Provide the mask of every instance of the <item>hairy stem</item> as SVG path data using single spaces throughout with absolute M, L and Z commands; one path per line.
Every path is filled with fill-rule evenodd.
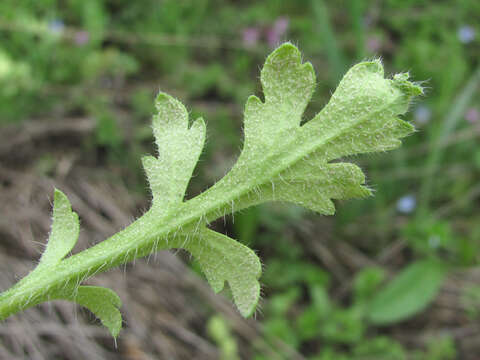
M 63 260 L 53 268 L 46 269 L 45 276 L 41 277 L 41 281 L 30 282 L 28 278 L 24 279 L 8 290 L 0 294 L 0 321 L 27 308 L 49 300 L 48 295 L 67 286 L 77 286 L 95 274 L 106 271 L 117 266 L 148 255 L 157 251 L 175 248 L 185 248 L 184 238 L 176 235 L 184 228 L 188 226 L 202 226 L 211 221 L 230 213 L 255 204 L 257 200 L 254 196 L 246 203 L 236 202 L 240 197 L 250 192 L 255 188 L 267 182 L 282 171 L 303 158 L 300 152 L 290 152 L 287 148 L 295 146 L 295 141 L 291 140 L 282 145 L 288 150 L 284 152 L 281 160 L 273 162 L 279 165 L 267 172 L 258 173 L 257 168 L 253 166 L 242 167 L 243 162 L 239 160 L 237 164 L 224 178 L 202 194 L 182 204 L 170 214 L 162 215 L 161 209 L 153 207 L 137 220 L 121 231 L 94 246 Z M 325 145 L 338 136 L 338 133 L 332 133 L 327 139 L 319 137 L 317 144 L 310 144 L 303 154 L 312 152 Z M 238 182 L 243 177 L 237 176 L 239 172 L 249 174 L 249 182 Z
M 226 177 L 206 191 L 195 198 L 184 203 L 174 212 L 166 216 L 162 214 L 160 210 L 153 207 L 138 219 L 121 231 L 94 246 L 63 260 L 55 266 L 44 270 L 45 275 L 33 282 L 26 277 L 8 290 L 0 294 L 0 321 L 27 308 L 49 300 L 49 295 L 66 287 L 78 285 L 92 276 L 138 258 L 144 257 L 157 251 L 175 248 L 186 248 L 184 236 L 177 236 L 185 228 L 189 226 L 203 226 L 207 223 L 227 213 L 231 213 L 236 199 L 251 190 L 252 186 L 259 184 L 239 185 L 225 197 L 224 187 L 232 184 L 232 176 L 235 172 L 233 168 Z M 263 175 L 266 179 L 272 175 Z M 252 204 L 244 204 L 241 208 Z

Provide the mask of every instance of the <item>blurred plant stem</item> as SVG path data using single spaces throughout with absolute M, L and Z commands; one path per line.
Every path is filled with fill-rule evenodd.
M 347 67 L 345 58 L 337 43 L 329 17 L 328 10 L 323 0 L 312 0 L 311 3 L 313 10 L 314 17 L 316 18 L 319 42 L 324 48 L 325 53 L 327 57 L 330 68 L 331 78 L 334 83 L 338 82 L 344 74 Z
M 366 3 L 360 1 L 354 0 L 350 0 L 348 8 L 349 8 L 352 25 L 353 30 L 354 30 L 356 46 L 356 59 L 359 61 L 364 59 L 366 55 L 365 46 L 365 28 L 364 19 L 363 15 Z
M 420 205 L 419 207 L 420 213 L 424 213 L 428 210 L 435 184 L 437 173 L 443 159 L 444 151 L 444 144 L 454 131 L 458 125 L 478 88 L 480 81 L 480 67 L 478 67 L 466 85 L 460 92 L 446 116 L 440 128 L 432 137 L 430 144 L 430 152 L 425 165 L 426 169 L 426 173 L 422 183 L 421 190 Z

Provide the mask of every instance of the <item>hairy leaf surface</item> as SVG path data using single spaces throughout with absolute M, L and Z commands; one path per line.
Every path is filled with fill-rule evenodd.
M 182 201 L 193 171 L 203 147 L 205 136 L 205 124 L 202 118 L 197 119 L 189 129 L 188 122 L 188 114 L 186 109 L 179 101 L 164 93 L 160 93 L 155 101 L 158 112 L 153 119 L 153 130 L 158 151 L 158 157 L 148 156 L 141 158 L 149 181 L 153 197 L 153 205 L 163 213 L 167 213 L 169 209 L 177 205 Z
M 342 199 L 363 197 L 372 193 L 365 185 L 365 176 L 357 165 L 337 161 L 346 156 L 362 153 L 391 150 L 401 144 L 399 139 L 414 131 L 413 126 L 397 117 L 406 112 L 411 97 L 422 93 L 422 88 L 408 81 L 408 74 L 398 74 L 392 79 L 385 79 L 381 64 L 378 60 L 357 64 L 343 78 L 330 101 L 320 113 L 311 120 L 301 125 L 303 112 L 311 98 L 315 85 L 315 75 L 310 63 L 302 64 L 300 52 L 292 44 L 284 44 L 269 56 L 260 74 L 265 99 L 263 103 L 258 97 L 250 96 L 245 107 L 245 138 L 243 151 L 234 167 L 221 181 L 197 198 L 191 200 L 192 206 L 205 207 L 210 204 L 221 203 L 225 204 L 210 215 L 206 207 L 207 220 L 214 219 L 228 213 L 266 201 L 282 201 L 291 202 L 323 214 L 333 214 L 335 209 L 332 199 Z M 243 291 L 235 290 L 238 295 L 234 297 L 237 304 L 257 304 L 259 294 L 256 279 L 259 275 L 254 266 L 247 268 L 248 260 L 237 270 L 234 265 L 244 255 L 240 248 L 230 250 L 225 266 L 207 266 L 205 261 L 199 261 L 213 287 L 217 291 L 216 279 L 229 279 L 225 276 L 227 267 L 240 276 L 241 268 L 257 277 L 249 276 L 251 283 L 242 282 Z M 212 252 L 211 260 L 218 249 L 204 245 L 204 254 Z M 199 235 L 192 232 L 192 239 Z M 210 242 L 215 242 L 215 237 L 211 237 Z M 206 233 L 200 229 L 203 238 Z
M 223 289 L 225 281 L 228 281 L 236 305 L 241 314 L 246 317 L 250 316 L 253 313 L 258 302 L 260 291 L 260 286 L 258 279 L 261 273 L 261 263 L 255 253 L 249 248 L 232 239 L 227 236 L 211 230 L 204 228 L 193 233 L 192 237 L 186 239 L 184 247 L 197 259 L 209 283 L 213 289 L 217 293 Z
M 108 328 L 112 336 L 116 338 L 121 330 L 122 324 L 122 317 L 119 309 L 122 303 L 118 295 L 110 289 L 96 286 L 80 286 L 76 288 L 64 289 L 54 294 L 49 300 L 66 300 L 74 302 L 89 309 L 96 317 L 100 319 L 103 325 Z
M 120 300 L 111 290 L 81 285 L 83 281 L 97 273 L 144 256 L 161 249 L 184 248 L 196 258 L 214 291 L 218 292 L 228 283 L 239 311 L 245 316 L 252 315 L 259 300 L 261 264 L 255 253 L 247 247 L 226 236 L 207 228 L 210 222 L 229 213 L 267 201 L 281 201 L 294 203 L 322 214 L 333 214 L 336 209 L 332 200 L 364 197 L 371 193 L 365 183 L 365 176 L 358 166 L 344 161 L 344 157 L 364 153 L 387 151 L 400 145 L 400 139 L 413 132 L 413 127 L 398 117 L 406 112 L 412 97 L 422 94 L 422 87 L 408 81 L 408 74 L 398 74 L 386 80 L 380 60 L 363 62 L 352 67 L 343 78 L 326 106 L 312 120 L 301 119 L 315 89 L 315 76 L 312 64 L 301 62 L 301 54 L 294 45 L 287 43 L 279 47 L 267 58 L 261 74 L 264 101 L 255 96 L 249 97 L 245 106 L 244 147 L 235 165 L 220 181 L 198 196 L 184 202 L 185 192 L 205 142 L 205 123 L 201 118 L 189 124 L 188 113 L 181 102 L 162 92 L 156 99 L 157 114 L 153 117 L 153 130 L 158 152 L 157 156 L 146 156 L 142 160 L 152 192 L 153 199 L 151 209 L 126 228 L 104 241 L 78 254 L 64 258 L 76 242 L 78 235 L 78 217 L 72 211 L 67 198 L 60 192 L 56 191 L 52 230 L 48 245 L 37 268 L 15 286 L 0 295 L 0 319 L 41 302 L 59 298 L 77 302 L 89 308 L 109 329 L 114 337 L 121 327 Z
M 66 196 L 59 190 L 55 188 L 52 226 L 46 248 L 37 267 L 26 277 L 21 280 L 15 287 L 22 293 L 28 293 L 33 284 L 37 282 L 41 282 L 43 278 L 51 276 L 49 272 L 50 268 L 54 265 L 60 263 L 63 258 L 71 251 L 78 239 L 79 231 L 79 222 L 78 215 L 72 211 L 70 202 Z M 87 308 L 101 320 L 102 324 L 108 328 L 113 337 L 116 337 L 121 329 L 122 319 L 119 309 L 121 302 L 117 294 L 113 290 L 95 286 L 80 286 L 76 283 L 68 283 L 60 289 L 54 289 L 37 294 L 32 294 L 30 300 L 31 304 L 37 304 L 46 301 L 62 299 L 74 302 Z
M 72 249 L 78 240 L 79 230 L 79 224 L 78 215 L 72 211 L 70 203 L 67 197 L 60 190 L 56 189 L 54 196 L 53 219 L 51 231 L 46 248 L 41 257 L 40 262 L 36 269 L 37 271 L 56 263 L 60 262 Z

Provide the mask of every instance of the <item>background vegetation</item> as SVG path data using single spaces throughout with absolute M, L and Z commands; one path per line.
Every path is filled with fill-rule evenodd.
M 65 304 L 35 309 L 0 325 L 0 357 L 10 358 L 104 358 L 147 359 L 153 358 L 294 359 L 476 359 L 480 351 L 480 210 L 480 96 L 480 2 L 473 0 L 443 1 L 428 0 L 416 1 L 312 1 L 127 0 L 0 1 L 0 217 L 1 290 L 28 271 L 46 236 L 53 184 L 67 192 L 82 220 L 84 246 L 96 242 L 125 225 L 148 206 L 149 196 L 139 157 L 154 150 L 150 124 L 154 97 L 159 88 L 183 100 L 194 118 L 202 114 L 208 125 L 208 143 L 188 194 L 193 197 L 224 175 L 240 151 L 243 104 L 250 93 L 260 95 L 259 69 L 268 53 L 281 41 L 293 41 L 316 68 L 318 87 L 304 118 L 308 119 L 322 108 L 347 68 L 360 60 L 381 56 L 388 74 L 409 70 L 415 80 L 423 80 L 428 94 L 413 105 L 408 117 L 419 131 L 405 141 L 403 148 L 390 153 L 354 159 L 366 172 L 376 197 L 339 203 L 335 217 L 321 217 L 291 205 L 261 206 L 212 225 L 257 250 L 264 263 L 263 300 L 255 321 L 239 319 L 220 297 L 214 297 L 199 279 L 174 258 L 163 256 L 133 266 L 124 277 L 122 270 L 100 278 L 126 298 L 127 328 L 120 336 L 117 350 L 85 313 L 72 319 L 73 309 Z

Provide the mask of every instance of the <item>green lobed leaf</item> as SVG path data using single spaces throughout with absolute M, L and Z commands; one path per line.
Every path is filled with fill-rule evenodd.
M 41 257 L 40 262 L 36 268 L 16 286 L 22 286 L 27 288 L 44 277 L 48 275 L 49 268 L 59 263 L 72 249 L 78 239 L 79 231 L 79 222 L 78 215 L 72 211 L 70 203 L 66 195 L 56 188 L 54 197 L 53 218 L 52 227 L 46 248 Z M 118 309 L 121 305 L 121 300 L 115 292 L 109 289 L 95 286 L 73 286 L 68 284 L 60 290 L 45 293 L 36 299 L 32 299 L 32 303 L 39 303 L 45 301 L 62 299 L 78 303 L 80 305 L 86 307 L 100 319 L 103 325 L 108 328 L 113 337 L 116 337 L 121 329 L 122 319 L 121 314 Z
M 225 281 L 228 281 L 236 305 L 241 314 L 246 317 L 250 316 L 255 310 L 260 294 L 260 286 L 258 279 L 261 274 L 261 264 L 257 255 L 249 248 L 223 234 L 204 228 L 198 231 L 194 231 L 186 236 L 183 247 L 191 253 L 199 263 L 209 283 L 213 289 L 217 293 L 223 289 Z
M 68 288 L 53 294 L 50 300 L 66 300 L 74 302 L 89 309 L 96 317 L 100 319 L 103 325 L 108 328 L 112 336 L 116 338 L 121 330 L 122 324 L 122 317 L 119 309 L 122 304 L 118 295 L 110 289 L 96 286 L 80 286 L 76 288 Z
M 278 175 L 273 179 L 273 183 L 261 186 L 255 193 L 260 195 L 264 201 L 282 201 L 295 203 L 304 207 L 325 215 L 332 215 L 335 211 L 335 207 L 331 199 L 340 199 L 364 197 L 370 195 L 371 191 L 366 187 L 361 185 L 365 182 L 365 176 L 358 166 L 347 163 L 321 164 L 316 165 L 313 161 L 305 162 L 295 164 L 295 165 Z
M 171 207 L 183 201 L 187 186 L 204 144 L 205 136 L 205 124 L 202 118 L 197 119 L 189 128 L 187 111 L 181 102 L 166 94 L 160 93 L 155 101 L 158 112 L 153 119 L 153 129 L 159 157 L 146 156 L 142 158 L 143 165 L 147 174 L 153 197 L 153 205 L 165 213 Z
M 207 214 L 211 205 L 224 201 L 225 205 L 220 211 L 204 216 L 209 220 L 266 201 L 282 201 L 291 202 L 323 214 L 333 214 L 336 209 L 331 199 L 343 199 L 369 196 L 371 192 L 365 185 L 365 176 L 357 165 L 337 161 L 343 157 L 360 153 L 384 151 L 400 146 L 400 139 L 414 131 L 413 127 L 397 117 L 406 112 L 411 98 L 422 93 L 422 88 L 408 81 L 408 74 L 398 74 L 392 79 L 384 79 L 382 64 L 378 60 L 357 64 L 345 75 L 330 101 L 320 113 L 301 127 L 302 115 L 312 96 L 315 86 L 315 75 L 311 63 L 301 63 L 301 54 L 294 45 L 287 43 L 275 50 L 267 59 L 260 75 L 265 98 L 263 102 L 256 96 L 250 96 L 245 106 L 244 147 L 236 165 L 220 182 L 190 202 Z M 188 115 L 181 102 L 161 93 L 157 102 L 159 113 L 154 119 L 154 128 L 159 154 L 159 159 L 149 157 L 143 160 L 154 196 L 153 206 L 160 203 L 165 215 L 176 217 L 186 210 L 181 206 L 186 187 L 203 145 L 204 137 L 204 124 L 188 128 Z M 225 280 L 229 282 L 237 306 L 242 314 L 249 315 L 258 301 L 260 264 L 256 255 L 242 246 L 235 247 L 233 240 L 205 229 L 198 231 L 192 226 L 181 230 L 187 240 L 184 247 L 198 259 L 209 282 L 215 291 L 222 289 Z
M 59 190 L 55 189 L 54 197 L 53 218 L 51 230 L 47 245 L 41 257 L 40 262 L 36 269 L 41 269 L 50 266 L 59 262 L 71 251 L 78 239 L 79 231 L 79 222 L 78 215 L 72 211 L 70 203 L 66 195 Z
M 242 154 L 250 162 L 267 157 L 278 148 L 283 139 L 291 138 L 300 125 L 302 115 L 312 96 L 315 86 L 315 76 L 313 68 L 310 63 L 301 64 L 301 55 L 297 48 L 288 43 L 281 46 L 268 56 L 260 76 L 264 94 L 265 103 L 255 96 L 249 96 L 245 108 L 245 119 L 244 124 L 245 142 Z
M 302 64 L 300 52 L 289 42 L 275 50 L 267 59 L 261 73 L 265 101 L 253 96 L 248 99 L 245 109 L 245 135 L 244 148 L 236 164 L 226 176 L 205 192 L 184 202 L 185 191 L 202 150 L 205 138 L 205 123 L 199 118 L 189 126 L 188 113 L 179 101 L 163 93 L 159 94 L 156 101 L 158 113 L 153 120 L 153 128 L 159 156 L 146 156 L 142 160 L 153 194 L 152 208 L 128 227 L 87 251 L 62 259 L 73 247 L 78 236 L 78 218 L 72 211 L 67 198 L 60 192 L 56 192 L 52 231 L 47 248 L 38 267 L 13 287 L 0 295 L 0 319 L 49 299 L 60 298 L 76 301 L 90 308 L 116 336 L 121 326 L 118 297 L 108 289 L 101 290 L 75 285 L 98 272 L 149 254 L 159 249 L 181 247 L 190 251 L 200 264 L 214 290 L 220 292 L 226 280 L 231 287 L 235 303 L 244 316 L 252 315 L 259 298 L 260 261 L 253 251 L 229 238 L 206 228 L 205 224 L 226 214 L 266 201 L 288 201 L 324 214 L 333 214 L 335 209 L 332 199 L 344 199 L 369 195 L 370 191 L 365 185 L 365 176 L 357 165 L 341 162 L 344 157 L 357 154 L 390 150 L 400 145 L 400 139 L 413 132 L 413 127 L 398 117 L 406 112 L 411 98 L 422 93 L 422 88 L 408 80 L 408 74 L 397 74 L 391 79 L 385 79 L 380 61 L 363 62 L 351 68 L 344 77 L 329 102 L 319 114 L 302 125 L 302 115 L 313 93 L 315 82 L 313 67 L 308 63 Z M 382 321 L 382 315 L 372 316 L 373 321 Z M 440 274 L 435 279 L 440 282 Z
M 397 74 L 392 80 L 384 78 L 382 65 L 378 60 L 356 64 L 344 77 L 329 102 L 319 114 L 301 126 L 302 114 L 312 95 L 315 84 L 315 77 L 311 63 L 301 63 L 301 55 L 296 47 L 288 43 L 281 46 L 268 57 L 261 74 L 261 80 L 265 96 L 265 102 L 254 96 L 248 99 L 245 109 L 245 145 L 237 164 L 226 177 L 229 185 L 250 183 L 251 190 L 246 192 L 238 199 L 237 208 L 247 207 L 261 202 L 275 200 L 292 202 L 323 214 L 333 214 L 335 209 L 331 199 L 343 199 L 368 196 L 372 193 L 364 186 L 365 178 L 358 166 L 346 163 L 328 163 L 353 154 L 390 150 L 402 144 L 399 139 L 413 132 L 415 128 L 397 117 L 406 112 L 411 98 L 422 93 L 422 88 L 408 81 L 408 74 Z
M 422 260 L 412 264 L 403 270 L 373 297 L 367 311 L 368 320 L 373 324 L 379 325 L 388 324 L 406 319 L 426 308 L 430 302 L 434 300 L 439 291 L 447 272 L 446 266 L 438 261 L 432 260 Z

